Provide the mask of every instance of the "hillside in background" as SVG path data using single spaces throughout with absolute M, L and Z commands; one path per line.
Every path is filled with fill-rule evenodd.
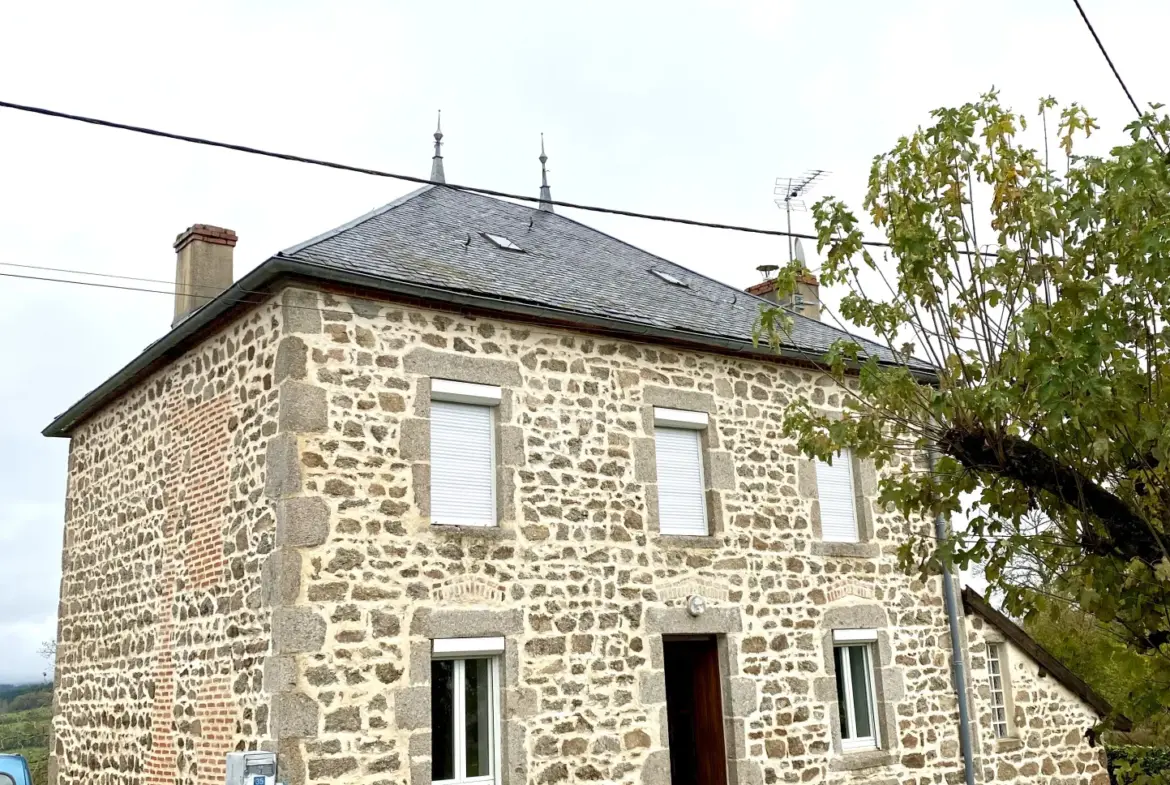
M 51 732 L 53 692 L 51 683 L 28 685 L 0 685 L 0 753 L 13 753 L 23 755 L 29 763 L 35 785 L 44 785 L 47 781 L 47 762 Z

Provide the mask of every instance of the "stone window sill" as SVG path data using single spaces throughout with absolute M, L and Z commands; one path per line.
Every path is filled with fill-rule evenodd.
M 877 749 L 879 750 L 864 750 L 844 752 L 830 762 L 830 770 L 837 771 L 854 771 L 890 765 L 895 762 L 895 756 L 891 751 Z
M 830 557 L 863 558 L 877 558 L 880 554 L 880 548 L 877 543 L 867 542 L 832 542 L 816 541 L 810 544 L 812 555 Z
M 997 738 L 995 747 L 997 752 L 1010 752 L 1022 749 L 1023 743 L 1021 739 L 1012 737 Z
M 693 535 L 660 535 L 654 538 L 662 547 L 676 549 L 698 548 L 703 549 L 719 548 L 722 544 L 721 539 L 710 535 L 703 536 Z
M 498 526 L 473 526 L 442 524 L 431 524 L 428 528 L 430 532 L 443 536 L 456 537 L 467 537 L 496 540 L 503 539 L 515 539 L 515 532 L 511 529 L 505 529 Z

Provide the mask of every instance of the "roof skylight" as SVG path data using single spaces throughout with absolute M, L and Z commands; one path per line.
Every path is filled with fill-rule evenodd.
M 481 234 L 499 248 L 510 251 L 523 252 L 524 249 L 505 236 L 484 232 Z
M 689 287 L 689 284 L 674 276 L 669 273 L 656 269 L 650 269 L 649 272 L 650 272 L 664 281 L 673 285 L 683 287 Z

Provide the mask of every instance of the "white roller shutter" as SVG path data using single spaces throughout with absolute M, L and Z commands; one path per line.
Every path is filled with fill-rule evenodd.
M 492 409 L 488 406 L 442 401 L 431 401 L 431 516 L 433 523 L 476 526 L 496 526 L 495 506 L 494 447 Z
M 859 538 L 857 525 L 851 455 L 848 450 L 843 450 L 834 457 L 832 465 L 816 460 L 816 471 L 822 533 L 823 541 L 846 542 L 857 542 Z
M 708 535 L 702 465 L 701 432 L 693 429 L 655 428 L 660 529 L 663 534 Z

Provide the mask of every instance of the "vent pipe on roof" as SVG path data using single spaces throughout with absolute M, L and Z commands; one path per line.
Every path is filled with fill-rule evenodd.
M 551 197 L 551 191 L 548 183 L 546 163 L 548 158 L 545 152 L 543 133 L 541 133 L 541 153 L 539 157 L 542 167 L 542 181 L 539 196 L 539 209 L 550 212 L 555 212 Z
M 441 147 L 443 135 L 441 128 L 441 110 L 439 110 L 436 132 L 434 134 L 434 155 L 432 159 L 432 167 L 430 177 L 431 182 L 445 183 L 445 175 L 444 171 L 443 158 L 441 154 Z
M 233 257 L 237 236 L 233 230 L 202 224 L 194 224 L 176 237 L 174 248 L 176 252 L 175 307 L 172 327 L 176 326 L 194 312 L 231 286 L 234 280 Z

